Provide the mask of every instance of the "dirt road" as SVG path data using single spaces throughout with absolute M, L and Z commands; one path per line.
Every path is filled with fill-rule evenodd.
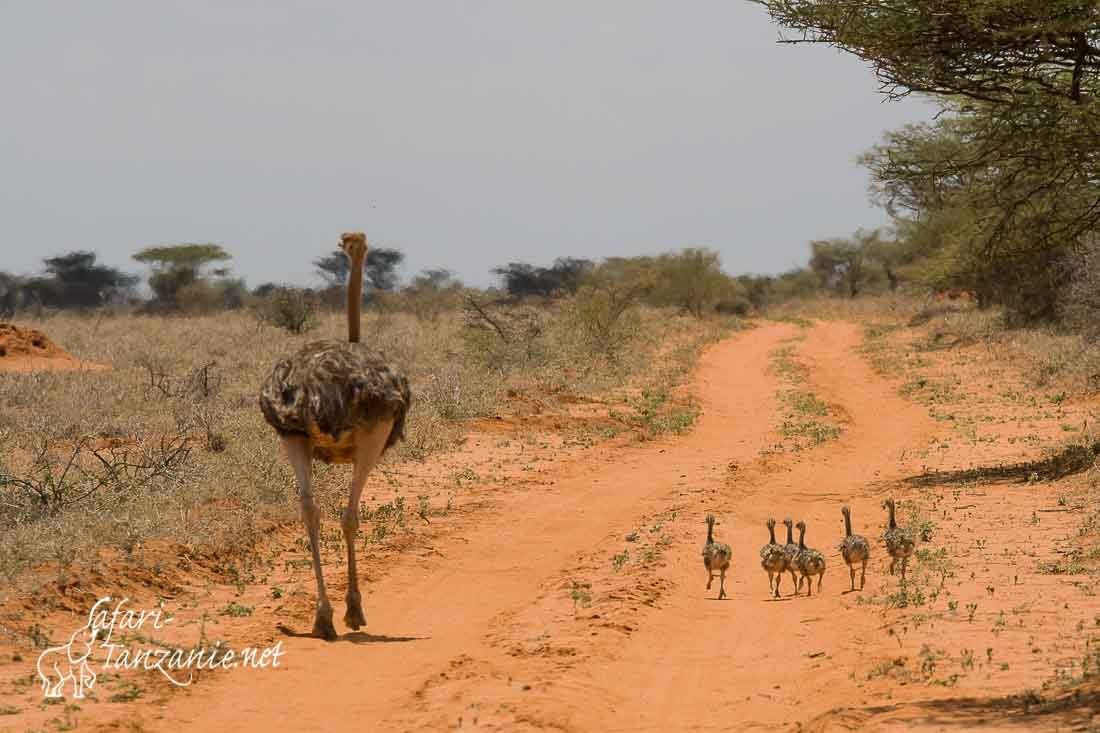
M 548 490 L 513 494 L 511 505 L 464 536 L 428 567 L 395 568 L 369 589 L 369 634 L 349 634 L 333 645 L 310 639 L 288 639 L 283 670 L 261 675 L 234 675 L 173 703 L 163 717 L 164 729 L 338 730 L 352 721 L 364 731 L 452 726 L 586 730 L 661 730 L 765 726 L 803 718 L 822 706 L 792 707 L 845 679 L 852 640 L 877 626 L 840 593 L 849 583 L 833 548 L 841 535 L 840 503 L 851 501 L 856 519 L 879 525 L 881 516 L 872 485 L 913 471 L 898 459 L 905 448 L 919 441 L 931 423 L 922 410 L 902 400 L 856 356 L 859 334 L 855 326 L 831 325 L 814 329 L 798 349 L 816 391 L 849 418 L 841 439 L 763 471 L 752 466 L 774 440 L 776 377 L 768 373 L 769 355 L 798 329 L 771 324 L 737 336 L 708 351 L 693 383 L 703 414 L 689 436 L 630 449 L 596 464 L 566 464 Z M 663 567 L 638 581 L 651 587 L 653 599 L 623 597 L 610 613 L 628 630 L 606 628 L 602 614 L 575 613 L 566 580 L 586 556 L 610 557 L 624 547 L 623 537 L 651 517 L 677 507 L 676 538 Z M 756 552 L 765 539 L 763 520 L 772 515 L 806 519 L 810 541 L 826 549 L 831 567 L 821 597 L 769 601 Z M 720 514 L 719 532 L 734 548 L 735 560 L 728 602 L 704 590 L 699 550 L 704 512 Z M 338 584 L 339 567 L 328 570 Z
M 928 471 L 928 444 L 943 440 L 944 425 L 919 403 L 899 396 L 896 384 L 876 373 L 861 355 L 862 330 L 853 324 L 820 323 L 810 328 L 771 322 L 729 338 L 707 350 L 690 383 L 702 415 L 687 435 L 631 444 L 616 443 L 565 454 L 548 469 L 550 479 L 502 488 L 490 504 L 433 547 L 411 548 L 369 578 L 366 589 L 367 633 L 344 633 L 335 644 L 274 631 L 276 621 L 306 632 L 312 619 L 302 603 L 293 618 L 251 617 L 256 637 L 283 639 L 285 651 L 280 669 L 220 674 L 182 692 L 125 705 L 113 718 L 137 730 L 373 731 L 453 729 L 603 731 L 895 729 L 899 727 L 1013 729 L 1009 711 L 975 703 L 1038 686 L 1070 651 L 1066 638 L 1095 612 L 1073 584 L 1037 573 L 1035 563 L 1072 527 L 1066 514 L 1025 523 L 1052 491 L 930 493 L 941 526 L 928 548 L 951 547 L 938 585 L 911 586 L 902 602 L 880 541 L 883 497 L 916 493 L 905 479 Z M 821 594 L 792 598 L 789 577 L 783 581 L 784 598 L 771 600 L 757 551 L 767 538 L 764 520 L 786 516 L 808 522 L 807 543 L 824 551 L 828 565 Z M 776 450 L 785 413 L 776 395 L 789 387 L 773 366 L 780 349 L 787 349 L 805 368 L 800 389 L 817 396 L 841 422 L 839 437 L 797 450 Z M 700 554 L 708 511 L 719 515 L 718 535 L 735 553 L 726 601 L 716 601 L 717 587 L 707 592 Z M 839 507 L 850 504 L 856 529 L 873 540 L 866 590 L 854 593 L 836 547 L 844 531 Z M 326 567 L 333 598 L 343 598 L 342 564 Z M 955 463 L 981 459 L 981 442 L 953 453 Z M 993 547 L 971 541 L 972 532 L 987 532 Z

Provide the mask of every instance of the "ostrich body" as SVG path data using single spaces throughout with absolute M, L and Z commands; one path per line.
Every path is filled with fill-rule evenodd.
M 716 542 L 713 537 L 713 528 L 716 521 L 714 515 L 707 515 L 706 520 L 708 526 L 707 539 L 702 552 L 705 567 L 708 573 L 707 590 L 711 588 L 715 572 L 720 573 L 720 592 L 718 598 L 722 599 L 726 597 L 724 586 L 725 575 L 730 566 L 732 554 L 731 549 L 727 544 Z
M 895 515 L 896 509 L 894 499 L 888 499 L 884 502 L 884 506 L 888 511 L 888 526 L 883 535 L 887 550 L 891 557 L 890 574 L 894 574 L 896 566 L 900 560 L 901 568 L 901 577 L 904 582 L 909 558 L 913 553 L 915 544 L 912 534 L 907 530 L 897 526 Z
M 798 583 L 798 589 L 804 580 L 806 583 L 808 596 L 812 596 L 813 575 L 818 577 L 818 590 L 821 591 L 821 585 L 825 569 L 825 560 L 822 553 L 805 545 L 805 539 L 806 524 L 800 520 L 796 525 L 799 530 L 799 554 L 797 560 L 797 564 L 801 577 Z
M 839 548 L 844 559 L 850 570 L 851 590 L 855 591 L 855 583 L 856 565 L 860 564 L 861 568 L 860 575 L 860 590 L 864 589 L 866 568 L 870 554 L 870 547 L 865 537 L 852 533 L 850 508 L 844 505 L 841 510 L 844 518 L 846 535 Z
M 797 559 L 800 552 L 799 545 L 793 541 L 793 520 L 790 518 L 786 518 L 782 521 L 787 530 L 787 535 L 786 544 L 782 545 L 782 549 L 786 563 L 786 570 L 790 573 L 792 580 L 792 585 L 795 586 L 794 594 L 797 595 L 799 586 L 799 580 L 796 574 L 797 568 Z
M 334 639 L 333 612 L 325 590 L 319 545 L 320 513 L 312 491 L 312 460 L 354 465 L 348 503 L 341 522 L 347 546 L 348 582 L 344 623 L 353 630 L 365 625 L 357 577 L 354 542 L 357 535 L 360 499 L 368 474 L 386 450 L 404 436 L 405 417 L 411 400 L 407 379 L 387 365 L 381 354 L 359 343 L 363 265 L 368 248 L 363 233 L 345 233 L 340 245 L 350 261 L 347 310 L 349 341 L 325 340 L 309 343 L 291 357 L 278 361 L 261 389 L 259 403 L 266 421 L 276 430 L 295 473 L 303 522 L 308 534 L 317 588 L 317 604 L 313 634 L 329 640 Z
M 776 543 L 775 530 L 775 520 L 770 517 L 766 523 L 770 537 L 769 543 L 761 547 L 760 553 L 762 566 L 768 574 L 769 580 L 769 593 L 774 592 L 774 597 L 780 598 L 779 587 L 783 572 L 787 570 L 787 557 L 783 545 Z

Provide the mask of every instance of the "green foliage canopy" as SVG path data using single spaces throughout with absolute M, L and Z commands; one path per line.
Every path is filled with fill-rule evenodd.
M 134 254 L 133 259 L 139 262 L 150 265 L 156 269 L 170 269 L 175 268 L 197 270 L 210 263 L 229 260 L 233 257 L 219 245 L 208 243 L 204 244 L 184 243 L 186 244 L 147 247 Z
M 782 40 L 789 43 L 826 43 L 854 54 L 872 65 L 886 94 L 902 96 L 915 92 L 964 98 L 1018 109 L 1029 104 L 1094 103 L 1095 79 L 1100 70 L 1100 5 L 1094 0 L 750 0 L 766 7 L 773 19 L 796 34 Z

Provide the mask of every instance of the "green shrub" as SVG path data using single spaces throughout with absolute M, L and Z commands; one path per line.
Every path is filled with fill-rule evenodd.
M 281 287 L 274 290 L 260 301 L 256 309 L 257 316 L 262 321 L 296 334 L 306 333 L 318 325 L 314 296 L 310 291 L 289 287 Z

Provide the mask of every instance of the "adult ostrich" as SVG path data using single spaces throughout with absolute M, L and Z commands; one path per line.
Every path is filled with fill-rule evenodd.
M 347 546 L 348 579 L 345 624 L 355 631 L 365 624 L 357 578 L 354 542 L 357 533 L 360 497 L 368 474 L 386 450 L 404 436 L 405 419 L 411 398 L 407 378 L 387 365 L 382 354 L 359 343 L 363 266 L 368 248 L 364 233 L 343 233 L 340 246 L 349 259 L 350 271 L 347 299 L 348 341 L 324 340 L 309 343 L 291 357 L 278 361 L 261 389 L 259 403 L 265 419 L 276 430 L 295 472 L 303 522 L 308 534 L 317 587 L 317 603 L 313 634 L 328 640 L 336 638 L 332 607 L 326 594 L 319 545 L 320 514 L 311 487 L 313 458 L 329 463 L 349 463 L 354 464 L 348 503 L 343 513 L 342 526 Z

